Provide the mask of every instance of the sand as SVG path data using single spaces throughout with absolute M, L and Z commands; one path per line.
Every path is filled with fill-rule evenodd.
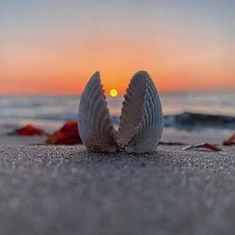
M 10 146 L 4 145 L 0 146 L 0 234 L 15 234 L 20 235 L 35 234 L 55 234 L 68 235 L 72 234 L 91 235 L 95 234 L 110 235 L 177 234 L 214 234 L 235 234 L 234 220 L 235 216 L 235 147 L 226 147 L 223 152 L 191 151 L 183 151 L 181 145 L 170 146 L 160 145 L 155 154 L 141 156 L 122 154 L 109 154 L 111 155 L 89 153 L 81 146 L 58 146 L 28 145 L 16 143 Z

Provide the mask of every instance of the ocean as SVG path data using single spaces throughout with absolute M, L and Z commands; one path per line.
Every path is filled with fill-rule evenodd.
M 194 93 L 164 93 L 160 94 L 165 120 L 165 128 L 171 128 L 191 130 L 210 128 L 235 130 L 235 92 L 202 93 Z M 0 96 L 0 124 L 21 126 L 29 123 L 51 129 L 55 129 L 62 125 L 65 121 L 78 119 L 79 96 Z M 122 95 L 121 97 L 115 98 L 107 97 L 108 105 L 114 123 L 118 125 L 123 99 Z

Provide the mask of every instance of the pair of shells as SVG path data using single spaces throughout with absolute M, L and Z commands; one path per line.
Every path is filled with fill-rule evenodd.
M 123 150 L 129 153 L 140 153 L 153 152 L 158 145 L 162 134 L 163 126 L 163 117 L 161 104 L 159 96 L 154 84 L 147 72 L 141 71 L 135 74 L 131 80 L 125 96 L 121 113 L 119 129 L 116 131 L 112 123 L 99 73 L 98 71 L 91 77 L 84 90 L 81 96 L 79 108 L 79 130 L 82 141 L 88 151 L 99 152 L 106 152 L 108 153 Z

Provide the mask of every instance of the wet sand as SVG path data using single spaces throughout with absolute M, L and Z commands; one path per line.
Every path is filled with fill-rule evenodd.
M 235 214 L 235 147 L 223 147 L 224 151 L 220 152 L 194 151 L 183 151 L 182 146 L 176 145 L 171 146 L 161 145 L 154 154 L 137 156 L 120 153 L 107 155 L 90 153 L 86 152 L 83 146 L 61 146 L 27 145 L 26 137 L 25 143 L 4 144 L 0 145 L 0 234 L 16 234 L 20 235 L 31 234 L 100 234 L 104 235 L 117 234 L 137 235 L 148 234 L 235 234 L 234 220 Z M 170 140 L 183 140 L 178 137 Z M 2 136 L 0 140 L 7 139 Z

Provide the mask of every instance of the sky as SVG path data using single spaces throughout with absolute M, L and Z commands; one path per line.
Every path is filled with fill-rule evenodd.
M 0 94 L 80 94 L 89 78 L 95 71 L 99 70 L 106 91 L 116 87 L 123 94 L 133 74 L 139 70 L 145 70 L 149 72 L 157 87 L 162 92 L 235 90 L 235 0 L 122 0 L 117 1 L 111 0 L 63 0 L 21 0 L 0 0 Z

